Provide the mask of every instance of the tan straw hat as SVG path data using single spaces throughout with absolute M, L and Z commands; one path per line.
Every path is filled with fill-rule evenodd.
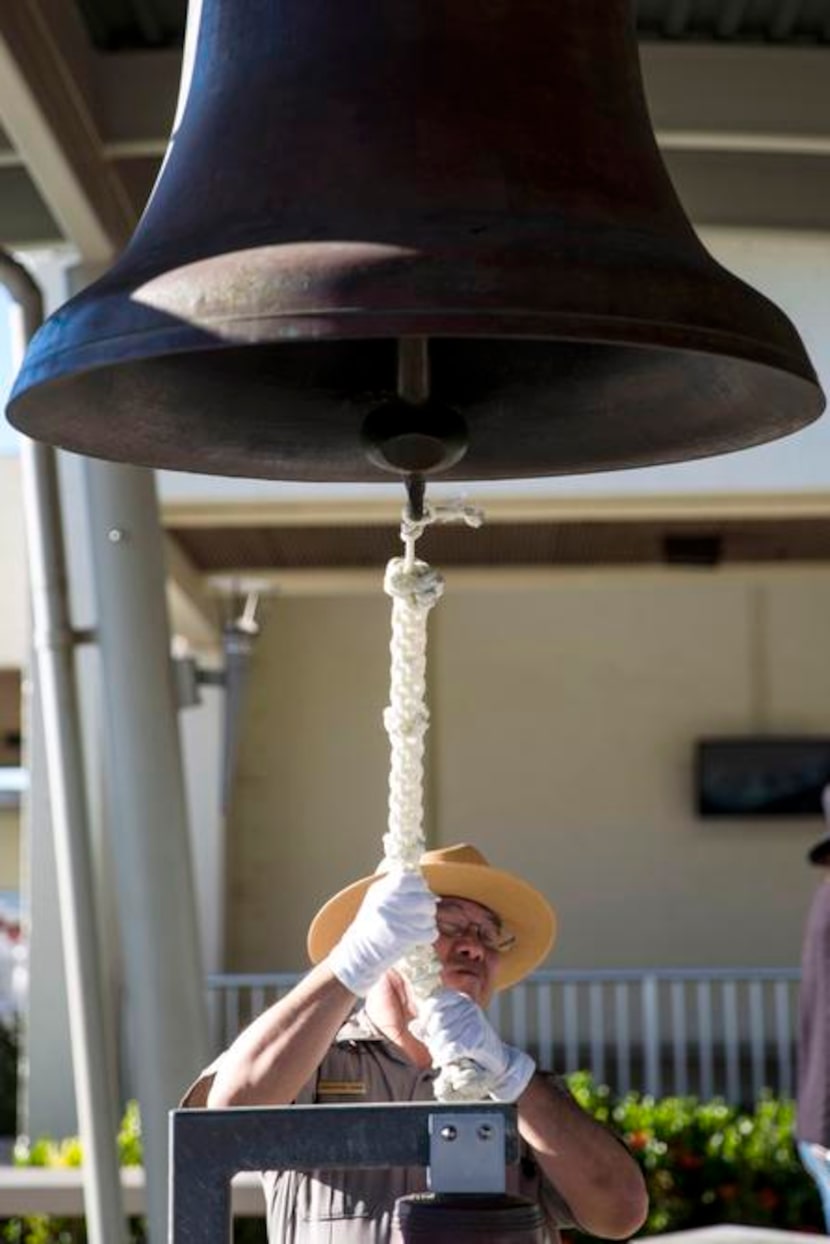
M 498 958 L 495 980 L 495 989 L 503 989 L 517 982 L 533 970 L 545 957 L 553 945 L 556 929 L 556 915 L 547 900 L 527 882 L 509 873 L 492 867 L 477 848 L 467 844 L 457 845 L 425 852 L 421 858 L 422 871 L 431 890 L 440 897 L 458 897 L 476 902 L 489 909 L 500 918 L 506 930 L 516 936 L 515 944 Z M 330 952 L 354 918 L 367 889 L 381 874 L 375 873 L 350 885 L 328 900 L 313 919 L 308 932 L 308 952 L 313 963 L 318 963 Z

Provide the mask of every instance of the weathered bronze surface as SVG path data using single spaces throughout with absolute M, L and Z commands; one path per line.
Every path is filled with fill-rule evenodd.
M 50 319 L 31 347 L 10 405 L 10 420 L 28 434 L 89 455 L 186 470 L 298 480 L 386 480 L 385 469 L 367 455 L 361 432 L 368 414 L 398 400 L 406 417 L 405 441 L 421 400 L 459 415 L 469 443 L 464 456 L 447 455 L 446 477 L 469 479 L 523 477 L 627 467 L 708 455 L 769 440 L 809 423 L 823 408 L 820 389 L 795 329 L 777 308 L 718 266 L 699 244 L 665 173 L 646 112 L 629 0 L 360 0 L 248 0 L 242 21 L 237 0 L 203 0 L 192 86 L 162 174 L 133 241 L 112 271 Z M 400 364 L 413 338 L 422 342 L 422 391 L 402 400 Z

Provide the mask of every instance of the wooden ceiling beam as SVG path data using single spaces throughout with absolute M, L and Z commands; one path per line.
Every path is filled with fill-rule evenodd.
M 193 564 L 178 542 L 169 534 L 165 538 L 167 597 L 173 633 L 185 637 L 194 648 L 217 648 L 221 643 L 221 631 L 218 602 L 215 595 L 211 595 L 204 576 Z
M 138 217 L 113 164 L 107 160 L 91 106 L 91 81 L 94 53 L 87 43 L 75 6 L 63 0 L 5 0 L 0 6 L 0 121 L 65 239 L 77 246 L 83 261 L 106 262 L 123 247 L 135 227 Z

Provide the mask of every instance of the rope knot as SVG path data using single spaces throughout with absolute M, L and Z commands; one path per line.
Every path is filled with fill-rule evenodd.
M 426 563 L 416 559 L 410 563 L 404 558 L 394 558 L 387 565 L 384 580 L 384 592 L 394 598 L 399 598 L 423 609 L 428 609 L 435 605 L 442 595 L 444 588 L 444 580 L 440 573 Z
M 460 522 L 472 528 L 479 528 L 484 523 L 484 513 L 481 508 L 464 502 L 462 498 L 454 498 L 442 504 L 425 504 L 422 517 L 415 520 L 407 511 L 402 515 L 401 537 L 404 542 L 418 540 L 429 525 L 436 524 L 448 524 Z
M 423 739 L 429 726 L 429 710 L 424 706 L 411 707 L 409 713 L 395 706 L 390 705 L 384 710 L 383 719 L 385 729 L 389 735 L 394 735 L 408 741 L 417 741 Z

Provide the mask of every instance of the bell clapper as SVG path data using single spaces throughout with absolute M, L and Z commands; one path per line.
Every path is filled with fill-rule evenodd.
M 454 408 L 432 398 L 431 388 L 428 339 L 419 337 L 399 338 L 396 395 L 370 411 L 362 423 L 361 436 L 366 455 L 371 462 L 388 472 L 406 477 L 421 478 L 448 470 L 462 459 L 469 447 L 465 420 Z
M 429 342 L 427 337 L 406 337 L 398 339 L 398 359 L 397 392 L 402 401 L 416 406 L 423 405 L 429 401 L 431 389 Z
M 413 473 L 406 476 L 405 483 L 407 495 L 407 506 L 406 515 L 409 521 L 415 523 L 421 522 L 424 517 L 424 512 L 426 481 L 422 475 Z

